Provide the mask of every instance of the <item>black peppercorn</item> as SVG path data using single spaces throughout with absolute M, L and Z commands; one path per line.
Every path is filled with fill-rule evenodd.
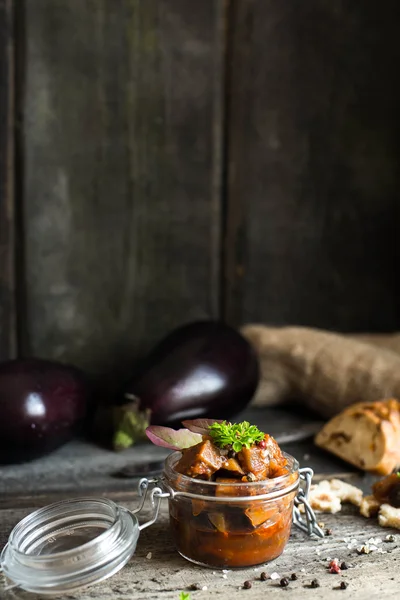
M 311 588 L 316 588 L 320 587 L 320 584 L 318 580 L 317 579 L 313 579 L 311 582 Z
M 325 530 L 327 531 L 325 532 L 326 536 L 331 536 L 333 533 L 332 529 L 329 528 Z
M 289 586 L 289 579 L 285 577 L 280 580 L 280 585 L 281 587 L 285 587 Z
M 268 574 L 266 572 L 262 572 L 260 575 L 260 579 L 261 581 L 265 581 L 269 579 Z
M 340 585 L 340 589 L 347 589 L 348 585 L 348 583 L 344 581 L 341 581 Z
M 243 587 L 245 589 L 249 589 L 253 586 L 252 585 L 251 581 L 248 580 L 244 582 Z
M 349 568 L 346 562 L 343 561 L 340 566 L 341 570 L 347 570 Z
M 291 577 L 289 578 L 292 580 L 297 580 L 298 578 L 297 574 L 296 573 L 292 573 Z
M 194 583 L 189 586 L 189 590 L 192 591 L 196 591 L 201 589 L 200 585 Z

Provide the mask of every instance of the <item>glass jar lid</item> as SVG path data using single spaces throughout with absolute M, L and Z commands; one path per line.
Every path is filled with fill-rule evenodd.
M 38 510 L 24 518 L 13 530 L 1 556 L 1 563 L 4 575 L 12 582 L 11 587 L 20 587 L 27 591 L 43 594 L 65 593 L 101 580 L 110 576 L 122 568 L 134 553 L 139 535 L 139 526 L 136 517 L 110 500 L 81 498 L 59 502 Z
M 35 511 L 24 518 L 14 527 L 0 557 L 1 570 L 9 583 L 6 589 L 18 588 L 41 595 L 54 595 L 70 592 L 108 578 L 120 570 L 134 554 L 141 529 L 153 524 L 157 517 L 161 498 L 165 495 L 158 486 L 151 490 L 151 501 L 153 508 L 152 519 L 140 525 L 136 516 L 143 508 L 148 488 L 154 480 L 142 479 L 139 484 L 139 493 L 142 497 L 137 509 L 130 511 L 105 498 L 80 498 L 60 501 Z

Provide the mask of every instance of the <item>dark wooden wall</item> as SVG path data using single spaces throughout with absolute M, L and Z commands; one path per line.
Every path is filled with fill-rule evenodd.
M 197 318 L 221 317 L 236 325 L 253 319 L 277 324 L 293 323 L 342 330 L 391 330 L 400 328 L 400 308 L 397 290 L 400 171 L 399 167 L 400 99 L 397 82 L 400 54 L 397 32 L 399 8 L 397 0 L 313 0 L 288 2 L 265 0 L 16 0 L 15 27 L 11 29 L 12 0 L 0 0 L 0 33 L 13 31 L 17 44 L 13 54 L 10 34 L 0 36 L 0 294 L 1 358 L 14 354 L 17 329 L 20 352 L 75 362 L 93 372 L 122 372 L 158 338 L 177 324 Z M 14 53 L 18 59 L 16 104 L 22 120 L 14 132 L 17 146 L 16 193 L 12 194 L 13 137 L 11 127 Z M 14 274 L 18 274 L 18 313 L 15 321 Z M 21 239 L 16 263 L 14 235 Z
M 0 361 L 15 355 L 16 351 L 16 318 L 15 275 L 15 233 L 14 229 L 15 219 L 13 186 L 14 158 L 13 128 L 14 122 L 14 61 L 13 30 L 13 13 L 12 0 L 0 0 Z
M 161 335 L 184 320 L 218 315 L 219 300 L 220 188 L 220 107 L 222 99 L 220 34 L 223 4 L 209 0 L 192 3 L 182 0 L 102 0 L 37 0 L 26 3 L 25 163 L 24 202 L 26 301 L 24 348 L 30 353 L 71 360 L 91 369 L 111 368 L 143 351 Z
M 264 320 L 279 324 L 298 323 L 341 330 L 389 330 L 400 327 L 400 300 L 397 284 L 400 269 L 397 237 L 400 225 L 400 87 L 398 83 L 400 52 L 397 30 L 400 14 L 400 4 L 394 0 L 354 2 L 350 0 L 313 0 L 284 2 L 277 0 L 238 1 L 233 3 L 229 135 L 228 233 L 230 253 L 227 259 L 230 293 L 226 295 L 226 312 L 233 321 Z

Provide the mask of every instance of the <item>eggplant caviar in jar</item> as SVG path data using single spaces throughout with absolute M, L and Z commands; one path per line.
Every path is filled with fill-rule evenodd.
M 241 568 L 254 566 L 271 561 L 281 555 L 289 539 L 292 523 L 293 507 L 299 484 L 299 465 L 293 457 L 285 454 L 285 467 L 279 476 L 255 481 L 234 480 L 228 477 L 220 477 L 215 481 L 209 481 L 183 475 L 177 469 L 182 458 L 181 452 L 176 452 L 167 457 L 164 474 L 164 485 L 170 491 L 169 506 L 170 524 L 173 540 L 178 551 L 184 558 L 199 565 L 217 568 Z

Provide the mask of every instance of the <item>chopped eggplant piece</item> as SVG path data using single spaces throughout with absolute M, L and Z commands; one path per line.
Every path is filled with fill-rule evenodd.
M 218 511 L 212 512 L 208 514 L 208 518 L 213 525 L 220 533 L 231 534 L 246 534 L 252 532 L 255 528 L 241 507 L 237 506 L 230 506 Z
M 225 515 L 221 512 L 214 512 L 208 514 L 208 518 L 211 523 L 215 528 L 215 529 L 221 533 L 227 533 L 229 532 L 229 528 L 225 518 Z
M 240 477 L 244 475 L 245 475 L 245 473 L 241 467 L 238 461 L 234 458 L 228 458 L 223 464 L 220 470 L 226 472 L 224 471 L 229 472 L 229 476 L 235 476 Z
M 207 506 L 207 502 L 202 500 L 192 500 L 192 513 L 195 517 L 199 515 L 204 511 L 206 510 Z
M 247 473 L 253 473 L 257 480 L 262 480 L 268 478 L 269 474 L 269 464 L 268 455 L 266 450 L 257 446 L 253 446 L 250 448 L 243 448 L 238 455 L 238 460 L 243 470 Z
M 220 450 L 210 440 L 206 439 L 198 444 L 185 450 L 175 468 L 177 472 L 196 478 L 210 479 L 213 474 L 220 469 L 225 459 L 221 454 Z
M 276 518 L 277 513 L 279 513 L 276 506 L 271 507 L 270 505 L 266 506 L 260 506 L 258 502 L 254 506 L 250 506 L 244 511 L 254 529 L 257 528 L 268 520 Z

